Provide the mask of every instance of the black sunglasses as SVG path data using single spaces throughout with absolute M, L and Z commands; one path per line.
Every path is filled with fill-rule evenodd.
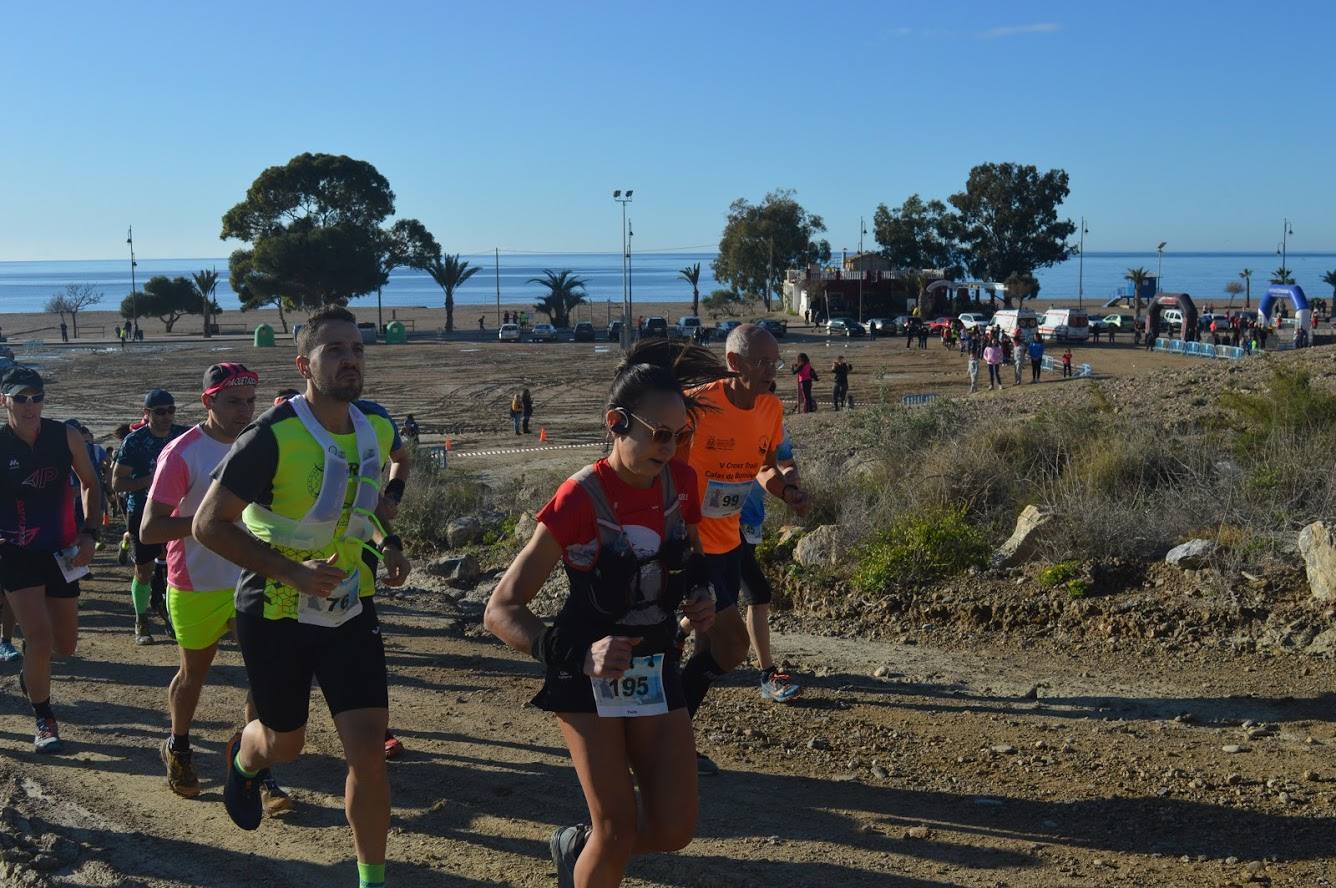
M 675 431 L 665 427 L 655 426 L 632 412 L 628 411 L 629 415 L 638 421 L 650 430 L 652 442 L 659 445 L 666 445 L 672 442 L 679 446 L 687 442 L 694 432 L 693 426 L 687 426 L 682 429 Z
M 174 415 L 176 412 L 176 406 L 167 406 L 165 407 L 160 407 L 152 408 L 151 412 L 156 416 L 161 416 Z
M 16 403 L 21 404 L 33 403 L 38 404 L 43 403 L 45 397 L 44 392 L 32 395 L 16 394 L 8 396 Z

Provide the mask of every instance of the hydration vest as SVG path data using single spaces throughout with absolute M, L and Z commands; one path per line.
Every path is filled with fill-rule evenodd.
M 378 522 L 373 514 L 380 495 L 382 462 L 379 443 L 371 423 L 355 405 L 349 403 L 348 410 L 354 429 L 360 462 L 355 469 L 350 465 L 338 443 L 316 418 L 304 396 L 298 395 L 288 401 L 308 433 L 318 442 L 324 453 L 323 481 L 318 497 L 304 516 L 296 520 L 256 503 L 249 504 L 243 514 L 243 521 L 253 535 L 268 543 L 311 555 L 325 557 L 334 552 L 338 542 L 353 539 L 366 546 Z M 357 488 L 351 508 L 345 510 L 348 483 L 355 480 Z M 284 469 L 280 450 L 279 471 Z

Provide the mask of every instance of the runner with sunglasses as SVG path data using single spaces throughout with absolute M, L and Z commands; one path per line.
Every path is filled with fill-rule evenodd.
M 751 642 L 738 608 L 742 579 L 743 545 L 739 516 L 755 482 L 801 515 L 809 508 L 808 496 L 776 467 L 777 452 L 784 437 L 782 404 L 771 391 L 777 370 L 782 368 L 777 340 L 766 329 L 753 324 L 743 324 L 730 332 L 724 349 L 731 377 L 688 391 L 689 395 L 710 409 L 701 412 L 695 433 L 682 455 L 697 473 L 702 506 L 700 535 L 716 600 L 717 618 L 706 633 L 697 629 L 694 653 L 683 667 L 683 682 L 693 718 L 712 683 L 744 662 Z M 707 756 L 698 754 L 697 765 L 700 775 L 716 775 L 718 768 Z
M 672 458 L 698 418 L 697 404 L 682 388 L 720 378 L 727 371 L 709 350 L 651 337 L 629 350 L 616 371 L 603 419 L 613 441 L 610 454 L 567 479 L 537 516 L 535 533 L 494 590 L 485 612 L 485 627 L 507 644 L 534 657 L 545 667 L 545 681 L 533 704 L 555 715 L 584 791 L 592 824 L 560 828 L 549 842 L 561 888 L 618 885 L 632 855 L 673 851 L 685 847 L 695 834 L 698 804 L 694 741 L 673 643 L 679 606 L 699 631 L 709 627 L 714 611 L 696 529 L 701 509 L 693 470 Z M 545 625 L 528 607 L 559 562 L 563 565 L 572 590 L 550 627 Z
M 23 632 L 25 654 L 19 684 L 33 707 L 36 723 L 34 749 L 41 754 L 60 751 L 61 740 L 50 701 L 51 657 L 72 655 L 77 645 L 79 576 L 87 573 L 98 537 L 102 508 L 100 484 L 79 431 L 41 416 L 45 397 L 43 378 L 32 368 L 14 367 L 0 376 L 0 399 L 6 422 L 0 429 L 0 587 Z M 81 528 L 74 523 L 73 491 L 67 480 L 72 469 L 78 475 L 86 522 Z
M 113 492 L 127 494 L 127 526 L 132 538 L 134 572 L 131 584 L 131 596 L 135 613 L 134 634 L 136 644 L 144 645 L 153 643 L 147 615 L 151 603 L 170 632 L 170 620 L 167 612 L 164 549 L 162 544 L 144 544 L 139 533 L 158 458 L 167 444 L 187 431 L 187 426 L 175 424 L 176 407 L 173 396 L 163 389 L 154 389 L 145 395 L 143 425 L 129 434 L 119 450 L 113 478 Z M 162 564 L 161 590 L 154 589 L 158 561 Z

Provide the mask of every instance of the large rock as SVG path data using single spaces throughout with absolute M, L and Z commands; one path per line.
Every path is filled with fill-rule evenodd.
M 1053 514 L 1042 510 L 1033 505 L 1027 505 L 1019 514 L 1012 536 L 993 554 L 992 563 L 994 567 L 1013 567 L 1033 559 L 1038 555 L 1039 549 L 1052 525 Z
M 794 549 L 794 561 L 805 567 L 835 567 L 839 562 L 843 547 L 842 535 L 838 525 L 820 525 L 801 538 Z
M 779 528 L 778 537 L 776 543 L 777 546 L 785 546 L 799 538 L 805 533 L 805 528 L 800 525 L 786 525 Z
M 1201 539 L 1193 539 L 1170 550 L 1165 557 L 1165 563 L 1182 569 L 1193 570 L 1200 569 L 1208 566 L 1210 559 L 1217 551 L 1219 547 L 1215 540 Z
M 450 585 L 457 588 L 467 588 L 473 585 L 480 575 L 480 567 L 476 558 L 470 555 L 441 558 L 427 567 L 428 572 L 444 579 Z
M 446 536 L 448 545 L 452 548 L 456 548 L 480 542 L 483 536 L 483 527 L 481 522 L 473 516 L 467 516 L 452 520 L 447 526 Z
M 1336 544 L 1330 529 L 1320 521 L 1305 526 L 1298 535 L 1298 548 L 1303 558 L 1308 582 L 1313 597 L 1322 600 L 1331 600 L 1336 597 Z
M 537 523 L 534 517 L 527 512 L 523 512 L 516 520 L 514 530 L 514 538 L 521 542 L 527 543 L 532 536 L 536 529 Z
M 1336 628 L 1330 628 L 1315 636 L 1305 649 L 1306 653 L 1310 655 L 1331 657 L 1336 655 Z

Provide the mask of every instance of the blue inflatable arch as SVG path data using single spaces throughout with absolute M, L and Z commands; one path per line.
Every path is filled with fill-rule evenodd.
M 1269 325 L 1271 314 L 1277 299 L 1288 298 L 1294 306 L 1296 326 L 1302 329 L 1307 329 L 1311 319 L 1311 308 L 1301 287 L 1294 285 L 1272 285 L 1267 291 L 1259 303 L 1258 316 L 1259 322 L 1264 326 Z

